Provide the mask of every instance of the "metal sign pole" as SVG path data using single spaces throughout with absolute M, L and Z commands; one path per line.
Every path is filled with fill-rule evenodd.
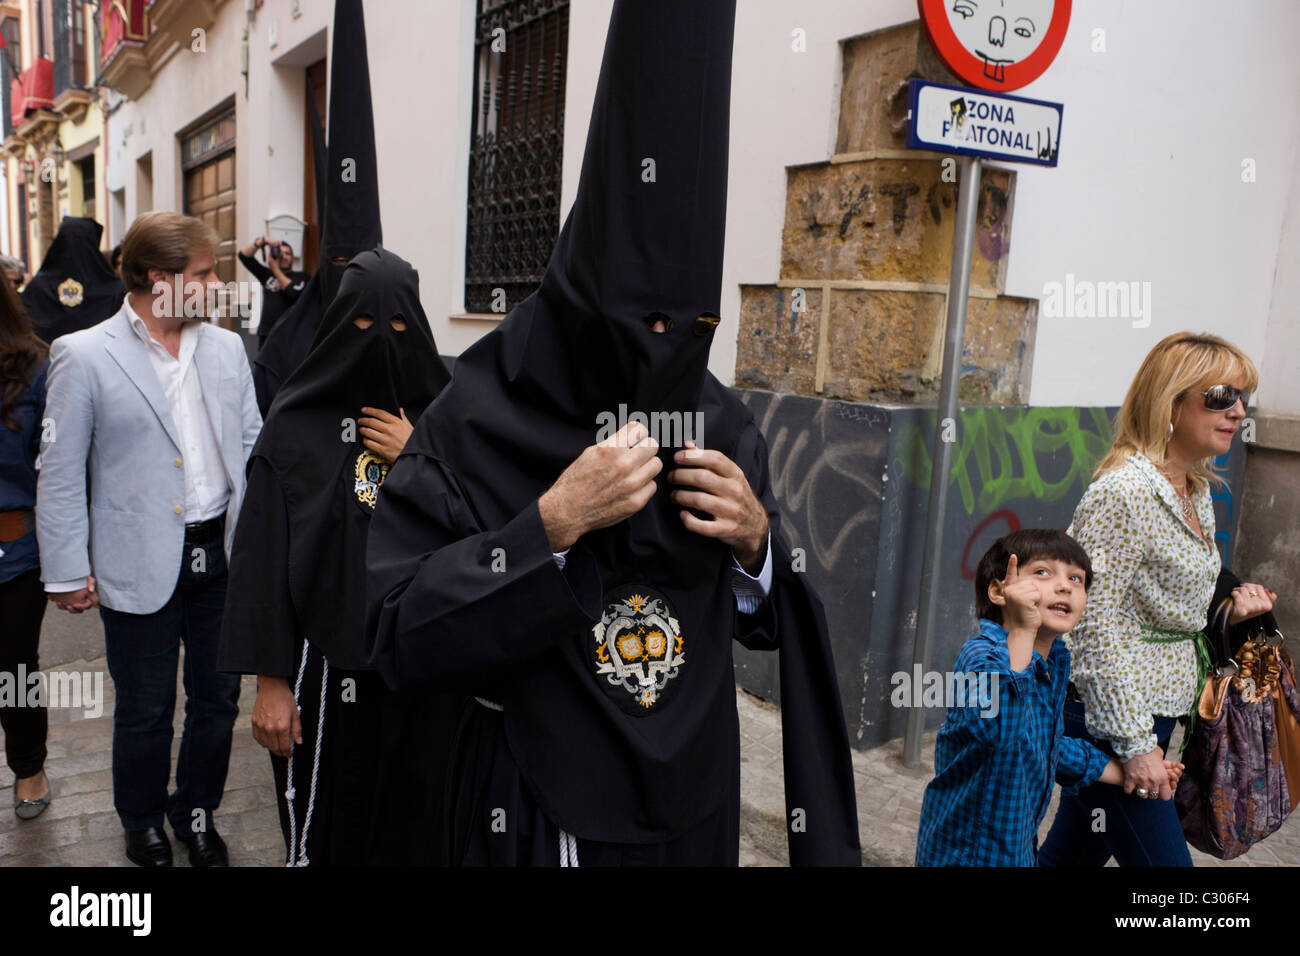
M 928 669 L 939 591 L 944 517 L 946 511 L 953 442 L 945 440 L 945 421 L 956 422 L 960 368 L 978 203 L 982 159 L 966 155 L 962 160 L 944 340 L 942 372 L 932 459 L 932 467 L 912 671 L 924 675 Z M 920 764 L 926 712 L 921 705 L 921 687 L 913 680 L 912 699 L 905 728 L 903 760 L 908 767 Z

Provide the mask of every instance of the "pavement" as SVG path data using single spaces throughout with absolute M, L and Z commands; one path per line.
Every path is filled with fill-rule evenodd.
M 0 866 L 131 866 L 124 856 L 122 830 L 112 803 L 111 762 L 113 687 L 104 660 L 101 624 L 97 614 L 68 615 L 49 607 L 42 632 L 42 667 L 47 671 L 103 674 L 102 715 L 88 718 L 84 708 L 51 708 L 46 769 L 52 782 L 53 800 L 44 814 L 32 821 L 19 821 L 6 804 L 0 811 Z M 925 737 L 923 766 L 908 768 L 901 761 L 901 739 L 853 755 L 864 865 L 911 866 L 913 859 L 923 791 L 933 772 L 934 732 Z M 232 866 L 282 866 L 284 855 L 269 759 L 250 734 L 251 709 L 255 697 L 255 677 L 244 678 L 225 795 L 213 822 L 229 846 Z M 779 707 L 737 689 L 742 741 L 742 803 L 740 860 L 741 866 L 787 866 Z M 1241 859 L 1225 863 L 1192 850 L 1196 866 L 1300 866 L 1300 816 L 1298 812 L 1276 833 Z M 179 674 L 173 764 L 183 722 Z M 0 793 L 11 794 L 13 774 L 0 763 Z M 176 865 L 189 865 L 183 848 L 176 845 Z M 1055 801 L 1042 826 L 1044 836 L 1055 814 Z

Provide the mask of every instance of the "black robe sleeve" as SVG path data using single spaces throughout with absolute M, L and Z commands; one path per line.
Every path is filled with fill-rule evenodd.
M 792 554 L 780 531 L 780 514 L 768 480 L 768 446 L 752 421 L 741 435 L 735 457 L 768 514 L 770 522 L 773 578 L 770 593 L 752 615 L 737 614 L 736 639 L 753 650 L 778 647 L 788 847 L 792 866 L 824 865 L 859 866 L 861 862 L 853 765 L 824 608 L 803 575 L 793 570 Z
M 270 464 L 258 455 L 250 460 L 244 499 L 241 506 L 230 559 L 228 584 L 218 655 L 218 670 L 225 672 L 291 677 L 297 673 L 297 627 L 289 589 L 289 523 L 282 490 Z
M 536 500 L 500 529 L 485 530 L 478 525 L 452 474 L 439 460 L 418 454 L 401 455 L 384 481 L 368 535 L 366 632 L 371 663 L 395 690 L 417 685 L 436 690 L 471 691 L 489 687 L 576 630 L 590 627 L 600 617 L 602 589 L 594 561 L 579 544 L 569 551 L 563 573 L 553 559 Z M 517 613 L 520 607 L 531 608 L 527 616 Z

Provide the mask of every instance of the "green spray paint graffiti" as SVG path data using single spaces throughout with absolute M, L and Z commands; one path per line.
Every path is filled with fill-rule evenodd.
M 1056 502 L 1077 486 L 1079 495 L 1089 482 L 1097 464 L 1113 443 L 1112 427 L 1104 408 L 1054 407 L 1007 408 L 980 407 L 961 410 L 956 423 L 950 423 L 949 434 L 955 443 L 950 481 L 956 483 L 967 515 L 988 513 L 1018 499 L 1033 499 Z M 897 447 L 903 475 L 922 489 L 929 489 L 932 466 L 931 447 L 938 414 L 930 411 L 926 428 L 912 423 L 903 427 Z M 1067 459 L 1063 467 L 1051 467 L 1051 476 L 1045 476 L 1039 462 L 1065 450 Z

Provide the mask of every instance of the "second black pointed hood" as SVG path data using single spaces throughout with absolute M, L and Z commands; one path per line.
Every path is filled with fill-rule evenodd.
M 382 245 L 375 135 L 362 0 L 336 0 L 332 32 L 326 160 L 317 166 L 318 210 L 323 199 L 319 263 L 309 282 L 266 339 L 255 360 L 253 373 L 259 407 L 265 417 L 278 391 L 319 340 L 322 319 L 337 292 L 347 262 L 360 253 Z
M 418 420 L 449 379 L 419 298 L 418 274 L 409 263 L 389 250 L 377 249 L 357 255 L 346 268 L 343 282 L 322 323 L 322 340 L 278 392 L 252 454 L 269 464 L 284 495 L 289 541 L 288 579 L 295 614 L 305 636 L 335 665 L 355 670 L 367 666 L 362 629 L 364 547 L 368 526 L 389 462 L 366 448 L 357 423 L 366 405 Z M 353 323 L 360 316 L 372 320 L 364 330 Z M 406 323 L 402 331 L 393 328 L 394 318 Z M 273 535 L 276 529 L 264 529 L 260 534 Z
M 320 249 L 325 294 L 332 299 L 345 263 L 361 252 L 382 245 L 375 135 L 365 25 L 362 0 L 335 0 L 328 113 L 325 213 Z M 344 264 L 334 264 L 333 259 L 344 259 Z

